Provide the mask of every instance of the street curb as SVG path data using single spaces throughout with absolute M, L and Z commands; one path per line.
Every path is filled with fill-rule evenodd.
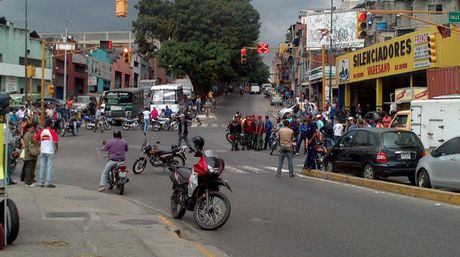
M 366 179 L 357 177 L 334 173 L 325 172 L 317 170 L 303 170 L 300 174 L 307 176 L 340 182 L 343 183 L 355 185 L 394 193 L 418 198 L 435 201 L 447 203 L 455 205 L 460 205 L 460 194 L 451 192 L 444 191 L 433 189 L 422 188 L 418 187 L 399 184 L 383 181 Z

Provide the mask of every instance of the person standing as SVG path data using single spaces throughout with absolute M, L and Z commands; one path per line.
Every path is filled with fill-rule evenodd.
M 308 146 L 307 157 L 304 163 L 304 169 L 309 169 L 307 170 L 313 169 L 316 167 L 315 162 L 315 150 L 317 135 L 317 124 L 314 122 L 310 120 L 310 122 L 308 122 L 307 129 L 307 144 Z
M 261 150 L 263 146 L 263 141 L 264 127 L 265 127 L 264 123 L 262 119 L 262 116 L 259 115 L 256 129 L 256 145 L 255 147 L 257 151 Z
M 57 134 L 52 128 L 52 123 L 53 123 L 51 119 L 47 119 L 45 122 L 45 128 L 37 133 L 35 139 L 40 142 L 40 175 L 39 180 L 41 188 L 42 187 L 54 188 L 56 186 L 53 184 L 54 178 L 56 153 L 58 152 L 58 145 L 59 139 Z
M 299 154 L 300 148 L 303 141 L 304 143 L 304 151 L 306 154 L 307 150 L 307 141 L 306 143 L 307 136 L 308 124 L 310 120 L 310 116 L 308 114 L 305 119 L 302 122 L 299 129 L 300 133 L 296 146 L 296 154 Z
M 266 150 L 269 145 L 270 147 L 271 143 L 271 137 L 273 126 L 272 122 L 270 120 L 268 115 L 266 115 L 265 118 L 265 135 L 264 150 Z
M 334 133 L 332 121 L 331 120 L 327 120 L 326 123 L 323 128 L 324 142 L 324 146 L 327 148 L 331 147 L 333 144 Z
M 146 107 L 143 112 L 144 128 L 144 135 L 146 135 L 149 129 L 150 125 L 150 118 L 151 114 L 149 110 L 148 111 L 148 107 Z
M 246 118 L 243 123 L 244 139 L 243 138 L 244 142 L 242 149 L 243 150 L 247 149 L 248 151 L 251 147 L 252 136 L 255 130 L 255 126 L 254 121 L 251 116 L 247 115 Z
M 288 160 L 289 177 L 294 177 L 293 163 L 292 158 L 293 146 L 292 142 L 294 133 L 292 129 L 289 128 L 289 122 L 286 120 L 284 120 L 283 123 L 284 126 L 277 132 L 279 140 L 280 140 L 280 151 L 277 172 L 276 177 L 280 177 L 281 175 L 281 171 L 284 163 L 284 159 L 287 158 Z
M 201 97 L 199 96 L 197 96 L 195 103 L 196 104 L 197 112 L 200 113 L 202 112 L 201 101 Z
M 193 147 L 189 142 L 188 137 L 188 123 L 186 117 L 185 119 L 185 114 L 180 114 L 179 117 L 180 119 L 178 129 L 178 146 L 181 146 L 182 140 L 184 140 L 186 144 L 189 148 L 190 150 L 194 148 Z
M 39 149 L 40 147 L 35 139 L 36 129 L 36 124 L 32 123 L 27 126 L 27 131 L 24 136 L 23 140 L 25 147 L 25 155 L 24 159 L 25 173 L 25 186 L 35 186 L 34 180 L 35 178 L 35 170 L 37 162 L 37 158 L 39 154 Z
M 242 130 L 241 124 L 237 115 L 236 114 L 232 121 L 229 125 L 229 129 L 231 134 L 233 137 L 232 146 L 231 151 L 239 151 L 238 144 L 239 140 L 240 142 L 240 137 Z
M 95 121 L 94 132 L 97 132 L 98 126 L 102 127 L 101 128 L 101 133 L 103 132 L 102 115 L 102 113 L 100 109 L 98 109 L 100 108 L 96 109 L 95 116 Z
M 338 119 L 335 119 L 334 122 L 335 123 L 333 127 L 334 135 L 334 140 L 333 144 L 335 144 L 340 138 L 343 134 L 343 126 L 339 121 Z

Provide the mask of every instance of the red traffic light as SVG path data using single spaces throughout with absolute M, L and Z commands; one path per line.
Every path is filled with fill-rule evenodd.
M 100 43 L 100 48 L 104 50 L 111 50 L 112 48 L 112 41 L 108 40 L 101 40 Z
M 244 48 L 242 48 L 241 51 L 241 55 L 246 55 L 247 54 L 247 50 Z
M 129 49 L 128 48 L 124 48 L 123 51 L 124 53 L 128 53 L 129 51 Z
M 259 54 L 264 54 L 269 53 L 269 45 L 265 43 L 262 43 L 257 45 L 257 50 Z
M 358 21 L 361 22 L 365 22 L 367 18 L 367 14 L 364 12 L 359 12 L 358 15 Z

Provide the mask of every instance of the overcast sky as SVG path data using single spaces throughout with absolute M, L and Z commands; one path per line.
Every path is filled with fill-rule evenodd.
M 115 17 L 115 0 L 28 0 L 28 26 L 30 30 L 36 30 L 39 34 L 42 32 L 61 32 L 65 31 L 66 23 L 68 19 L 68 28 L 69 32 L 96 31 L 126 31 L 131 30 L 132 20 L 136 19 L 137 13 L 133 6 L 139 0 L 129 0 L 129 17 L 125 18 L 119 18 Z M 300 10 L 311 8 L 329 7 L 330 1 L 324 0 L 253 0 L 252 3 L 260 13 L 262 26 L 261 25 L 260 42 L 268 42 L 272 47 L 283 41 L 288 27 L 297 21 Z M 24 27 L 25 4 L 25 0 L 0 0 L 0 17 L 5 16 L 10 21 L 20 27 Z M 271 64 L 272 57 L 270 54 L 264 61 L 268 64 Z

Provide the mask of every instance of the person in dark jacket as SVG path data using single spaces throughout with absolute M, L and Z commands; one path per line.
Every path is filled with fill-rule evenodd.
M 307 142 L 308 148 L 307 157 L 304 163 L 304 169 L 314 169 L 316 168 L 315 161 L 315 157 L 316 151 L 315 151 L 317 136 L 317 126 L 315 122 L 311 120 L 311 115 L 308 116 L 308 117 L 310 121 L 308 122 L 307 129 Z
M 238 145 L 239 139 L 240 141 L 240 136 L 242 132 L 242 127 L 239 121 L 239 117 L 237 116 L 235 116 L 232 121 L 229 125 L 230 134 L 233 136 L 232 146 L 231 151 L 239 151 Z
M 269 116 L 265 116 L 265 134 L 264 150 L 268 149 L 267 148 L 271 143 L 271 137 L 273 126 L 272 122 L 270 121 Z
M 180 114 L 179 118 L 180 118 L 178 129 L 178 146 L 181 146 L 182 140 L 184 140 L 189 149 L 193 149 L 193 146 L 189 143 L 188 136 L 188 123 L 186 117 L 185 119 L 185 114 Z
M 295 115 L 292 115 L 292 121 L 290 122 L 289 127 L 293 130 L 294 134 L 294 142 L 298 142 L 297 141 L 299 137 L 300 129 L 300 124 Z

